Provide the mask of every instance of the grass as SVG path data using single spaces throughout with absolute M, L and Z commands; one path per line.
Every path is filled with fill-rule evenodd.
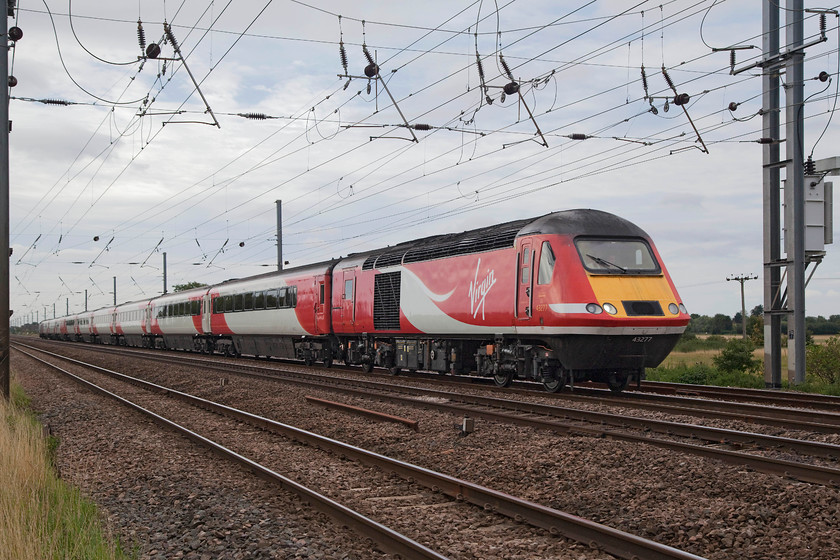
M 41 425 L 27 409 L 29 402 L 18 385 L 13 383 L 10 403 L 0 396 L 0 536 L 0 560 L 59 559 L 119 560 L 137 557 L 125 553 L 117 543 L 113 544 L 100 522 L 100 517 L 95 505 L 81 496 L 79 490 L 68 485 L 58 478 L 51 464 L 52 453 L 57 443 L 53 437 L 44 438 Z

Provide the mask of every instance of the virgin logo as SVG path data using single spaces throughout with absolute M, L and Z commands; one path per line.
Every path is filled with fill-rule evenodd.
M 470 283 L 469 290 L 469 294 L 471 305 L 471 312 L 474 318 L 476 318 L 480 309 L 483 321 L 486 296 L 490 289 L 496 282 L 494 270 L 489 270 L 485 278 L 479 284 L 478 277 L 481 261 L 479 258 L 476 268 L 474 280 Z

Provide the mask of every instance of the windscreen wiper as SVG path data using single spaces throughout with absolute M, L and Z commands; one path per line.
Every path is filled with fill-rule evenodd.
M 597 263 L 607 267 L 615 268 L 619 270 L 626 275 L 627 269 L 621 266 L 611 262 L 604 259 L 590 254 L 585 255 L 590 258 Z

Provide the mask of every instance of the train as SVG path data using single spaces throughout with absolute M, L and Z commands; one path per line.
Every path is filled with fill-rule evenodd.
M 340 362 L 372 371 L 375 365 L 398 375 L 402 370 L 488 377 L 504 388 L 517 379 L 539 382 L 552 393 L 581 381 L 603 382 L 616 392 L 643 378 L 645 369 L 658 366 L 673 348 L 691 319 L 650 236 L 627 219 L 596 209 L 571 209 L 461 232 L 435 235 L 345 257 L 120 304 L 40 322 L 39 331 L 42 338 L 116 345 L 299 360 L 328 367 Z

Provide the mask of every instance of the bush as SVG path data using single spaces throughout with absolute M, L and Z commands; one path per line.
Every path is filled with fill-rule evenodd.
M 689 366 L 682 364 L 672 368 L 663 367 L 646 370 L 646 379 L 653 381 L 658 381 L 699 385 L 730 386 L 735 387 L 764 388 L 764 382 L 762 378 L 752 374 L 741 372 L 732 372 L 722 371 L 710 366 L 702 364 L 696 364 Z
M 753 352 L 755 347 L 751 340 L 737 339 L 733 339 L 728 342 L 719 355 L 713 358 L 713 362 L 718 369 L 729 372 L 757 372 L 761 367 L 761 361 L 753 356 Z
M 657 381 L 703 385 L 709 384 L 714 373 L 712 367 L 701 364 L 697 364 L 690 366 L 681 363 L 679 366 L 672 368 L 659 368 L 647 370 L 646 375 L 646 379 Z
M 814 376 L 821 381 L 828 384 L 840 384 L 840 337 L 835 336 L 831 338 L 823 345 L 817 345 L 813 344 L 806 346 L 806 364 L 807 374 Z

